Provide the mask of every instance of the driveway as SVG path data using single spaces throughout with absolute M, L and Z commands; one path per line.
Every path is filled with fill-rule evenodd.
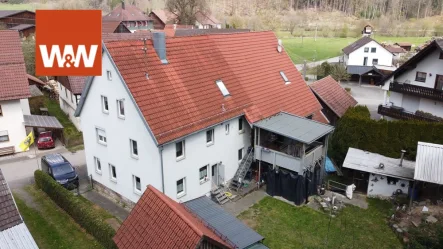
M 340 56 L 336 56 L 338 57 L 334 57 L 324 60 L 312 62 L 307 63 L 307 66 L 310 68 L 314 67 L 318 65 L 320 65 L 324 62 L 333 63 L 338 63 L 339 61 Z M 303 66 L 303 64 L 297 64 L 295 65 L 297 69 L 298 70 L 301 72 L 302 72 Z
M 371 114 L 371 118 L 377 120 L 381 118 L 381 115 L 377 113 L 378 105 L 383 104 L 383 91 L 381 87 L 377 86 L 362 84 L 361 86 L 356 82 L 343 82 L 339 84 L 345 88 L 351 88 L 351 94 L 357 101 L 359 105 L 363 105 L 367 106 Z

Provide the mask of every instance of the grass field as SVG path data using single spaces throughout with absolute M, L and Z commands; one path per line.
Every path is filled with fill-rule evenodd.
M 359 248 L 363 249 L 370 248 L 387 248 L 391 249 L 404 248 L 392 230 L 388 227 L 387 220 L 391 206 L 389 202 L 373 199 L 369 199 L 369 208 L 366 210 L 352 206 L 348 206 L 340 213 L 338 217 L 330 219 L 328 215 L 314 210 L 308 207 L 296 207 L 271 197 L 267 197 L 243 213 L 238 217 L 263 236 L 265 237 L 264 244 L 273 249 L 312 248 L 332 248 L 336 249 L 343 248 Z
M 31 195 L 34 200 L 34 204 L 29 206 L 15 194 L 14 196 L 20 212 L 27 226 L 40 249 L 57 249 L 61 248 L 68 249 L 84 248 L 97 249 L 103 248 L 93 237 L 88 234 L 66 213 L 61 209 L 43 192 L 32 187 L 29 187 L 25 190 Z
M 32 11 L 36 9 L 35 5 L 29 3 L 17 4 L 12 4 L 0 3 L 0 10 L 30 10 Z
M 304 60 L 311 61 L 317 61 L 341 55 L 342 51 L 341 50 L 345 47 L 358 39 L 359 38 L 317 38 L 316 42 L 314 38 L 302 38 L 299 37 L 295 38 L 283 38 L 282 40 L 285 48 L 291 58 L 295 64 L 301 64 Z M 417 45 L 421 44 L 430 38 L 424 37 L 388 37 L 376 36 L 372 37 L 379 42 L 392 42 L 392 43 L 400 41 L 407 42 Z

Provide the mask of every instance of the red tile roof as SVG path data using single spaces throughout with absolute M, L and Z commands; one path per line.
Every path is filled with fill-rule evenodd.
M 29 85 L 32 85 L 36 83 L 40 85 L 40 86 L 44 86 L 46 85 L 43 81 L 36 77 L 29 74 L 27 74 L 28 80 Z
M 166 10 L 160 9 L 156 9 L 158 10 L 152 10 L 151 13 L 152 14 L 156 15 L 163 23 L 164 24 L 170 24 L 174 23 L 177 17 L 175 14 L 170 12 Z
M 147 43 L 147 57 L 142 51 L 143 41 L 104 42 L 108 50 L 160 145 L 231 118 L 245 114 L 248 121 L 252 123 L 282 111 L 301 116 L 306 116 L 321 110 L 321 105 L 309 89 L 286 52 L 277 53 L 277 39 L 273 32 L 250 32 L 174 38 L 166 39 L 168 64 L 162 64 L 154 50 L 151 39 Z M 224 98 L 214 81 L 222 79 L 231 95 Z M 286 85 L 279 72 L 284 72 L 291 83 Z M 326 122 L 321 115 L 314 115 L 314 120 Z M 146 77 L 145 73 L 149 73 L 149 81 Z
M 86 82 L 87 77 L 85 76 L 68 76 L 69 84 L 70 84 L 71 92 L 74 94 L 81 94 Z
M 126 40 L 140 40 L 144 38 L 147 39 L 151 39 L 151 32 L 147 31 L 145 32 L 125 33 L 103 33 L 102 36 L 102 40 L 105 42 L 113 41 Z
M 122 5 L 120 3 L 118 6 L 113 9 L 110 13 L 102 17 L 103 21 L 146 21 L 151 20 L 144 12 L 135 6 L 129 4 L 125 4 L 125 9 L 122 9 Z
M 160 249 L 183 248 L 197 248 L 203 240 L 216 245 L 220 248 L 233 248 L 208 228 L 204 224 L 182 205 L 171 199 L 150 185 L 149 185 L 127 218 L 123 223 L 115 235 L 114 240 L 119 249 L 130 249 L 147 248 Z
M 334 112 L 337 116 L 342 117 L 348 108 L 357 105 L 357 101 L 330 76 L 328 76 L 311 84 L 310 86 L 314 93 Z
M 398 46 L 388 45 L 383 46 L 390 52 L 393 53 L 406 53 L 407 51 L 401 47 Z
M 114 33 L 122 22 L 123 21 L 117 20 L 119 21 L 104 21 L 106 20 L 102 21 L 102 33 Z M 131 32 L 126 28 L 127 27 L 123 25 L 124 28 L 129 32 Z
M 28 80 L 24 60 L 20 37 L 18 31 L 12 30 L 0 30 L 0 80 L 1 84 L 0 91 L 0 100 L 11 100 L 27 98 L 31 96 L 30 94 Z

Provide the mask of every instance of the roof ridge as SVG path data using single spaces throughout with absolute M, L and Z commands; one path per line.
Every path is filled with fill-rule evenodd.
M 186 224 L 192 229 L 200 236 L 204 236 L 204 233 L 193 224 L 191 220 L 190 220 L 175 206 L 170 203 L 172 201 L 176 202 L 170 198 L 162 193 L 151 185 L 149 184 L 147 188 L 148 189 L 151 191 L 158 197 L 181 218 L 185 221 Z M 180 205 L 182 204 L 178 203 L 176 204 Z M 191 215 L 193 214 L 191 213 L 190 213 Z

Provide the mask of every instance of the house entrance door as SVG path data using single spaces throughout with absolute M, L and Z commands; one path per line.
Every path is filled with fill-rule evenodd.
M 435 89 L 439 90 L 443 90 L 443 75 L 438 75 L 437 74 L 436 79 Z
M 212 186 L 217 186 L 218 188 L 219 184 L 219 172 L 218 168 L 219 170 L 218 164 L 215 164 L 211 166 L 211 172 L 212 176 L 211 180 L 212 182 Z
M 367 66 L 368 58 L 369 57 L 364 57 L 363 65 L 366 66 Z

